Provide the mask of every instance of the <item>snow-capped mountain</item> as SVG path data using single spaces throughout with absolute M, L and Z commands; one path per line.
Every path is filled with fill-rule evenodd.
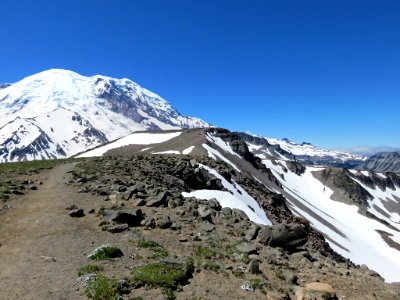
M 117 139 L 139 130 L 149 130 L 205 127 L 210 125 L 198 118 L 182 116 L 165 100 L 128 79 L 116 79 L 99 75 L 91 77 L 85 77 L 71 71 L 57 69 L 53 69 L 36 74 L 11 85 L 5 84 L 0 89 L 0 162 L 67 157 L 112 140 Z
M 291 160 L 295 159 L 307 165 L 320 165 L 347 168 L 354 168 L 367 159 L 367 157 L 361 155 L 337 151 L 320 149 L 309 143 L 298 144 L 291 141 L 286 138 L 284 139 L 265 138 L 258 136 L 254 136 L 242 133 L 242 138 L 250 142 L 256 139 L 259 144 L 262 140 L 266 140 L 262 143 L 263 147 L 258 147 L 259 154 L 271 155 L 276 157 L 276 153 L 280 158 L 284 157 Z
M 215 165 L 210 164 L 204 168 L 212 168 L 215 176 L 220 179 L 226 189 L 231 192 L 211 190 L 198 190 L 184 195 L 201 199 L 217 199 L 221 205 L 242 210 L 253 222 L 261 224 L 293 222 L 294 217 L 306 219 L 313 228 L 322 234 L 310 243 L 325 253 L 333 250 L 357 264 L 364 264 L 376 271 L 389 282 L 400 281 L 400 176 L 393 173 L 380 173 L 322 166 L 304 166 L 298 161 L 289 159 L 292 154 L 273 145 L 269 148 L 266 139 L 252 136 L 242 133 L 232 133 L 227 130 L 218 128 L 209 128 L 185 131 L 163 132 L 148 132 L 134 133 L 122 139 L 82 154 L 82 157 L 109 155 L 155 154 L 194 155 L 197 160 L 205 156 L 217 161 Z M 234 174 L 238 178 L 244 178 L 241 185 L 228 179 Z M 323 235 L 330 248 L 318 242 Z M 255 189 L 262 191 L 262 196 L 252 193 Z M 229 166 L 230 172 L 217 173 Z M 287 207 L 289 213 L 282 213 Z
M 364 163 L 357 167 L 357 169 L 366 170 L 371 170 L 379 172 L 389 172 L 400 173 L 400 151 L 395 152 L 381 152 L 374 155 L 367 159 Z

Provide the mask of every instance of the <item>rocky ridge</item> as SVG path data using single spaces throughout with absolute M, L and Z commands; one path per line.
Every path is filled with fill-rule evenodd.
M 400 174 L 400 151 L 396 152 L 381 152 L 374 155 L 370 157 L 363 163 L 357 167 L 357 169 L 364 170 L 369 170 L 377 172 L 391 172 Z
M 279 215 L 280 222 L 274 221 L 274 226 L 264 226 L 251 223 L 243 212 L 221 207 L 217 201 L 182 197 L 182 192 L 197 188 L 224 189 L 216 178 L 199 170 L 198 163 L 206 163 L 215 167 L 230 180 L 235 180 L 250 191 L 253 185 L 253 197 L 260 185 L 225 165 L 205 158 L 193 157 L 136 155 L 123 157 L 111 156 L 84 161 L 74 172 L 74 180 L 69 183 L 79 192 L 99 195 L 99 204 L 93 203 L 93 213 L 98 215 L 99 230 L 127 237 L 137 247 L 133 261 L 140 261 L 137 269 L 153 264 L 175 261 L 175 265 L 185 267 L 188 260 L 192 259 L 193 268 L 181 289 L 172 288 L 172 294 L 179 299 L 198 298 L 244 299 L 250 296 L 254 299 L 325 299 L 360 299 L 353 289 L 364 281 L 374 286 L 378 290 L 363 289 L 363 297 L 372 297 L 373 293 L 382 299 L 393 295 L 392 290 L 396 287 L 385 285 L 378 274 L 363 267 L 357 267 L 347 260 L 331 254 L 322 248 L 315 247 L 311 229 L 307 222 L 291 215 L 284 202 L 274 201 L 274 207 L 264 208 L 271 220 L 274 214 Z M 148 284 L 142 282 L 131 286 L 122 297 L 138 295 L 146 299 Z M 280 197 L 274 193 L 269 192 L 264 197 Z M 200 288 L 206 279 L 208 289 Z M 142 246 L 149 241 L 157 246 Z M 234 291 L 222 288 L 225 284 Z M 219 281 L 218 287 L 211 282 Z

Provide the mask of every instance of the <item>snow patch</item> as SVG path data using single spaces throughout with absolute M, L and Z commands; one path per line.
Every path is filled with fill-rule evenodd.
M 222 176 L 218 172 L 213 169 L 201 164 L 199 164 L 200 167 L 206 169 L 210 173 L 220 179 L 222 184 L 229 192 L 225 191 L 211 190 L 199 190 L 187 193 L 187 192 L 181 193 L 185 197 L 194 197 L 198 199 L 204 199 L 209 200 L 215 198 L 219 202 L 222 207 L 226 207 L 239 209 L 246 213 L 250 220 L 256 223 L 266 225 L 272 225 L 271 221 L 269 220 L 264 211 L 260 207 L 254 198 L 253 198 L 238 184 L 232 180 L 232 183 L 230 183 Z
M 78 156 L 79 157 L 86 157 L 101 156 L 109 150 L 129 145 L 145 145 L 161 143 L 165 142 L 180 135 L 182 132 L 175 132 L 171 133 L 134 133 L 111 143 L 93 150 L 89 151 Z
M 215 149 L 206 144 L 202 144 L 202 145 L 208 152 L 208 156 L 213 159 L 216 160 L 218 158 L 222 160 L 234 168 L 236 171 L 241 172 L 239 168 L 234 164 L 226 158 Z

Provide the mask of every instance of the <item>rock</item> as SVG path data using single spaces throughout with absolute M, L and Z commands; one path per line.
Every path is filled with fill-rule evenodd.
M 217 211 L 221 211 L 222 208 L 219 202 L 214 198 L 213 198 L 209 200 L 208 199 L 208 204 L 209 208 L 213 209 Z
M 256 245 L 246 242 L 244 242 L 237 245 L 236 248 L 239 252 L 244 253 L 249 255 L 250 254 L 257 254 L 257 249 Z
M 244 212 L 241 210 L 237 209 L 233 209 L 233 214 L 238 218 L 241 220 L 249 221 L 249 219 L 245 212 Z
M 129 226 L 126 224 L 122 224 L 113 226 L 107 228 L 107 231 L 111 233 L 119 233 L 129 229 Z
M 249 229 L 245 232 L 245 240 L 250 241 L 254 240 L 257 236 L 258 232 L 260 229 L 260 227 L 256 225 L 251 225 Z
M 202 240 L 200 236 L 198 235 L 197 235 L 193 237 L 193 241 L 201 241 Z
M 116 204 L 118 201 L 122 200 L 122 196 L 117 194 L 112 194 L 108 196 L 108 199 L 112 202 L 110 203 Z
M 154 198 L 150 200 L 146 203 L 146 206 L 150 207 L 154 207 L 167 206 L 167 197 L 172 195 L 168 192 L 163 192 Z
M 200 228 L 202 231 L 209 232 L 213 232 L 211 231 L 215 230 L 215 225 L 214 225 L 207 221 L 205 221 L 201 223 Z
M 128 240 L 133 241 L 143 240 L 145 238 L 138 232 L 134 231 L 130 230 L 132 231 L 129 231 L 127 236 Z
M 84 216 L 84 210 L 82 209 L 75 209 L 69 212 L 69 216 L 76 218 L 79 218 Z
M 172 222 L 169 216 L 162 216 L 160 219 L 156 220 L 156 226 L 162 229 L 168 229 L 170 226 L 171 228 Z
M 296 299 L 299 300 L 315 300 L 313 299 L 322 300 L 334 300 L 338 299 L 335 292 L 332 287 L 332 286 L 326 283 L 318 282 L 312 282 L 307 284 L 306 284 L 304 288 L 298 288 L 296 291 Z
M 232 209 L 228 207 L 225 207 L 221 209 L 221 213 L 226 217 L 230 217 L 234 214 L 233 213 Z
M 137 206 L 145 206 L 146 204 L 146 200 L 142 199 L 136 199 L 132 202 L 133 206 L 139 207 Z
M 13 189 L 15 190 L 11 190 L 11 193 L 15 195 L 23 195 L 25 194 L 21 191 L 17 190 Z
M 56 262 L 55 258 L 54 257 L 41 255 L 40 258 L 47 262 Z
M 182 206 L 184 204 L 184 200 L 183 199 L 179 197 L 174 197 L 176 198 L 170 198 L 168 201 L 168 207 L 173 208 L 180 206 Z
M 68 206 L 64 209 L 71 211 L 72 210 L 78 209 L 78 207 L 74 204 Z
M 86 183 L 87 181 L 87 179 L 83 177 L 78 177 L 75 181 L 75 183 Z
M 89 210 L 88 213 L 91 214 L 95 213 L 95 209 L 93 208 Z
M 155 219 L 152 217 L 148 217 L 144 219 L 141 223 L 142 226 L 144 226 L 148 228 L 155 228 L 156 224 Z
M 120 208 L 116 209 L 108 209 L 104 210 L 103 215 L 103 220 L 108 221 L 110 221 L 118 223 L 125 223 L 129 225 L 130 227 L 135 226 L 140 226 L 140 224 L 143 219 L 143 215 L 141 209 L 137 208 Z
M 198 210 L 197 208 L 198 214 L 202 219 L 202 220 L 207 221 L 211 223 L 212 223 L 213 216 L 214 218 L 216 214 L 216 211 L 207 207 L 208 206 L 199 206 Z
M 273 247 L 281 247 L 286 250 L 291 249 L 304 245 L 308 239 L 308 235 L 306 231 L 304 226 L 300 224 L 292 223 L 294 224 L 282 224 L 271 226 L 263 226 L 260 230 L 258 234 L 257 239 L 260 243 Z
M 160 261 L 161 264 L 167 265 L 173 267 L 174 269 L 183 271 L 188 277 L 191 277 L 191 275 L 194 270 L 193 261 L 189 258 L 179 257 L 175 257 L 177 258 L 166 258 Z
M 293 273 L 289 273 L 286 277 L 286 281 L 291 284 L 297 285 L 298 283 L 298 277 L 297 275 Z
M 30 186 L 29 189 L 32 190 L 37 190 L 37 187 L 35 186 Z
M 252 259 L 248 265 L 246 271 L 248 273 L 252 274 L 256 274 L 260 273 L 259 264 L 258 260 L 254 259 Z
M 182 229 L 182 226 L 181 225 L 177 223 L 173 223 L 170 228 L 172 230 L 178 230 Z
M 130 187 L 122 194 L 122 198 L 126 200 L 128 200 L 132 198 L 134 194 L 136 194 L 140 192 L 144 192 L 146 188 L 146 186 L 144 183 L 140 182 L 139 182 L 134 185 Z
M 184 236 L 180 236 L 179 238 L 179 242 L 187 242 L 188 240 L 188 238 Z

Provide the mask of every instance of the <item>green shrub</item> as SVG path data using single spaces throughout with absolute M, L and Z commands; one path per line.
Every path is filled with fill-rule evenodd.
M 196 245 L 194 249 L 194 255 L 197 257 L 208 259 L 212 259 L 213 258 L 218 257 L 218 253 L 214 250 L 208 247 Z
M 204 269 L 210 270 L 216 272 L 222 271 L 223 269 L 223 265 L 217 261 L 211 260 L 206 260 L 202 265 Z
M 137 268 L 132 271 L 133 274 L 132 283 L 138 286 L 144 285 L 150 287 L 161 287 L 164 295 L 168 299 L 175 299 L 175 295 L 174 292 L 179 288 L 181 284 L 184 284 L 191 275 L 193 268 L 191 262 L 184 266 L 177 264 L 177 265 L 165 263 L 155 263 L 153 264 L 148 264 Z
M 96 275 L 89 279 L 85 292 L 85 294 L 89 299 L 98 300 L 104 300 L 119 299 L 119 297 L 122 293 L 124 288 L 120 281 L 114 279 L 110 279 L 100 275 Z
M 138 246 L 142 248 L 146 248 L 150 249 L 153 253 L 148 257 L 152 259 L 164 258 L 168 256 L 168 252 L 163 246 L 156 242 L 148 240 L 139 240 L 138 242 Z
M 102 266 L 90 264 L 88 265 L 82 266 L 78 271 L 78 276 L 81 276 L 85 274 L 96 273 L 104 270 L 104 268 Z
M 88 255 L 88 258 L 92 260 L 108 260 L 114 258 L 123 256 L 123 254 L 119 247 L 115 245 L 102 245 L 94 250 L 91 254 Z

